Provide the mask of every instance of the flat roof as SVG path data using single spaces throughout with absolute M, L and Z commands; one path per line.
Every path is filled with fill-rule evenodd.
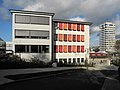
M 88 25 L 92 25 L 92 22 L 88 22 L 76 21 L 70 20 L 58 19 L 53 19 L 53 22 L 60 22 L 71 23 L 75 23 Z
M 54 16 L 55 13 L 44 12 L 32 11 L 21 10 L 17 10 L 12 9 L 8 10 L 12 13 L 21 13 L 28 14 L 32 14 L 45 15 Z

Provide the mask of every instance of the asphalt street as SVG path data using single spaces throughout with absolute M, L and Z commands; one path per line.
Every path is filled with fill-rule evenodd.
M 101 77 L 102 78 L 98 78 L 98 77 L 94 75 L 95 76 L 91 75 L 94 74 L 92 71 L 75 71 L 67 73 L 60 75 L 58 75 L 53 77 L 39 78 L 30 80 L 26 80 L 21 82 L 11 83 L 0 86 L 0 90 L 74 90 L 76 89 L 79 90 L 77 89 L 82 90 L 101 90 L 102 86 L 104 82 L 105 78 Z M 96 82 L 93 82 L 91 78 L 91 77 L 94 78 L 95 78 L 94 81 L 96 80 Z M 98 72 L 97 70 L 96 72 Z M 92 72 L 92 74 L 90 73 Z

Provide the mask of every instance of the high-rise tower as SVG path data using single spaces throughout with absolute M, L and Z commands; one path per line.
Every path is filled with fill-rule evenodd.
M 114 24 L 111 22 L 105 22 L 105 23 L 100 25 L 100 30 L 101 28 L 100 33 L 100 50 L 102 51 L 113 52 L 114 51 L 115 39 L 115 24 Z

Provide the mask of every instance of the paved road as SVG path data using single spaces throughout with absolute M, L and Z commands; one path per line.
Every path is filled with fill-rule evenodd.
M 100 78 L 94 75 L 94 72 L 90 71 L 76 71 L 74 72 L 68 73 L 60 75 L 54 77 L 50 77 L 39 79 L 30 80 L 21 82 L 13 83 L 1 86 L 0 89 L 1 90 L 74 90 L 76 89 L 79 90 L 77 89 L 82 90 L 101 90 L 103 84 L 105 79 L 103 78 L 105 77 L 102 77 Z M 96 71 L 95 73 L 97 73 Z M 95 80 L 92 80 L 93 79 Z

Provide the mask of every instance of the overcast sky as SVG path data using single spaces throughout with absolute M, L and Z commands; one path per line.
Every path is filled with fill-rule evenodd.
M 118 39 L 120 36 L 120 29 L 119 31 L 120 25 L 120 0 L 0 0 L 0 37 L 4 39 L 6 41 L 11 41 L 11 15 L 9 11 L 9 9 L 28 10 L 40 11 L 40 12 L 44 11 L 45 12 L 51 12 L 55 13 L 55 17 L 53 18 L 64 19 L 68 19 L 80 21 L 88 21 L 93 23 L 92 27 L 91 25 L 91 31 L 90 29 L 91 35 L 91 39 L 90 45 L 92 46 L 99 45 L 99 25 L 107 21 L 110 21 L 116 24 L 116 35 Z

